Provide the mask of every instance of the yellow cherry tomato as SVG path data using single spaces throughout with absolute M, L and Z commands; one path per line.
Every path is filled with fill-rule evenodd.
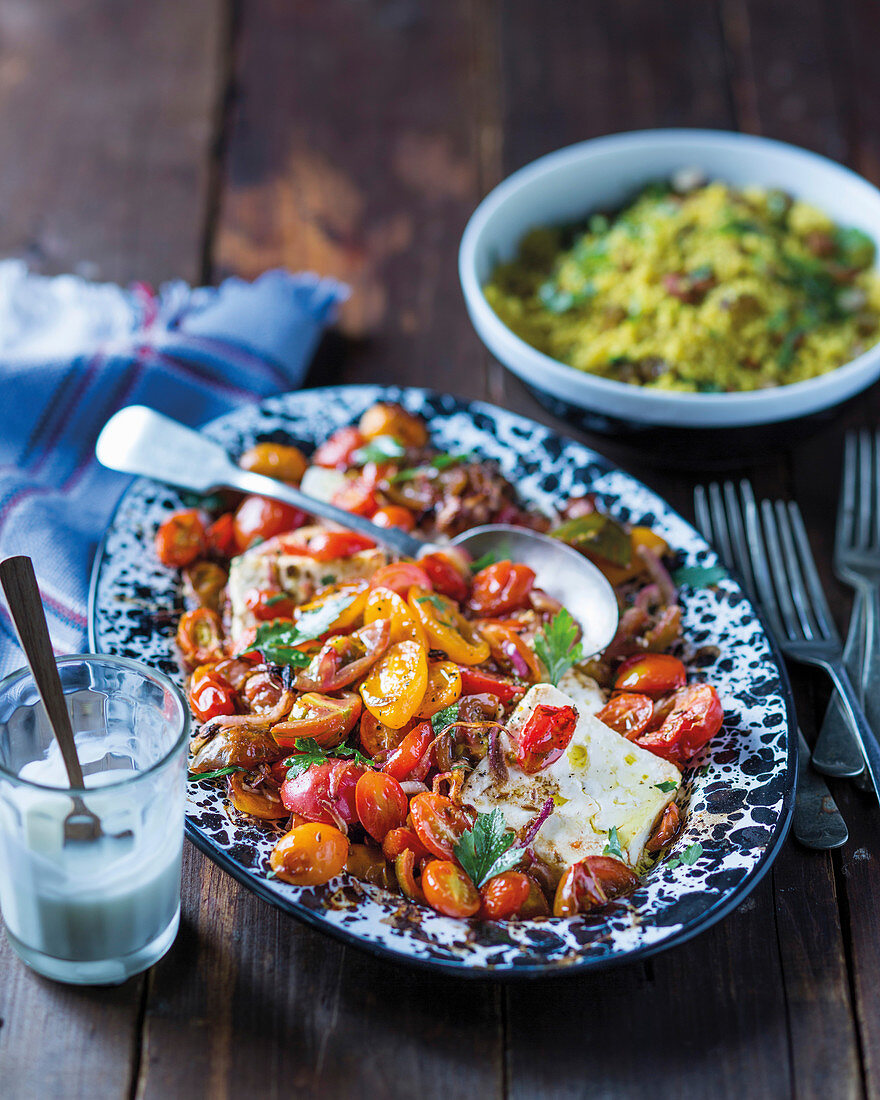
M 428 682 L 427 659 L 424 647 L 413 641 L 402 641 L 390 647 L 360 685 L 360 690 L 365 706 L 378 721 L 392 729 L 400 729 L 411 719 L 422 703 Z
M 424 629 L 432 648 L 441 649 L 454 662 L 468 666 L 480 664 L 490 657 L 489 643 L 479 634 L 474 625 L 463 617 L 453 600 L 419 587 L 413 587 L 408 593 L 408 603 L 415 616 Z
M 308 823 L 296 827 L 283 836 L 275 846 L 270 856 L 270 865 L 280 880 L 296 885 L 307 886 L 324 884 L 344 870 L 349 854 L 349 840 L 336 826 L 319 823 Z
M 427 687 L 421 705 L 415 715 L 420 719 L 427 719 L 458 700 L 462 691 L 462 679 L 459 667 L 450 661 L 441 661 L 437 662 L 429 662 Z
M 362 617 L 367 600 L 368 584 L 364 579 L 332 585 L 322 590 L 319 596 L 297 609 L 297 617 L 307 612 L 316 610 L 324 606 L 328 600 L 344 597 L 353 597 L 352 601 L 328 628 L 328 632 L 335 632 L 348 629 L 357 625 Z
M 417 622 L 405 600 L 392 590 L 381 586 L 370 591 L 363 612 L 365 625 L 380 619 L 388 619 L 391 623 L 391 631 L 390 640 L 392 645 L 407 640 L 416 642 L 427 650 L 428 646 L 425 634 L 419 622 Z

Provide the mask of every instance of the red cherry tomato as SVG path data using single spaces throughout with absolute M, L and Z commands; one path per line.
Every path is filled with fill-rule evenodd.
M 503 561 L 492 564 L 481 570 L 474 577 L 469 607 L 479 615 L 490 616 L 503 615 L 528 605 L 528 597 L 534 583 L 535 572 L 526 565 Z
M 349 557 L 364 550 L 375 548 L 376 543 L 368 537 L 354 532 L 342 531 L 322 531 L 309 538 L 305 552 L 311 557 L 320 562 L 324 562 Z
M 426 900 L 431 907 L 444 915 L 456 918 L 465 918 L 475 915 L 480 908 L 481 898 L 477 889 L 462 869 L 455 863 L 445 860 L 433 860 L 424 867 L 422 874 L 422 887 Z
M 479 669 L 465 666 L 460 666 L 463 696 L 488 693 L 495 696 L 502 702 L 508 702 L 522 697 L 529 685 L 517 683 L 513 681 Z
M 307 514 L 295 507 L 260 496 L 246 496 L 236 511 L 234 519 L 234 528 L 236 547 L 240 554 L 257 540 L 265 540 L 301 527 L 306 522 Z
M 245 606 L 257 621 L 271 621 L 284 618 L 292 618 L 296 604 L 293 598 L 287 594 L 278 590 L 266 589 L 252 589 L 245 594 L 244 601 Z
M 414 829 L 421 842 L 432 853 L 442 859 L 454 859 L 454 847 L 464 831 L 470 828 L 470 819 L 463 809 L 446 796 L 425 792 L 416 795 L 410 802 L 410 812 Z
M 428 576 L 433 589 L 449 597 L 459 603 L 463 603 L 467 598 L 470 585 L 470 577 L 465 562 L 444 551 L 425 555 L 420 558 L 418 564 Z
M 412 531 L 415 525 L 415 518 L 412 512 L 406 507 L 395 505 L 380 507 L 372 516 L 372 522 L 381 528 L 398 528 L 407 532 Z
M 390 829 L 382 843 L 383 853 L 387 859 L 394 860 L 406 850 L 412 851 L 416 861 L 428 858 L 432 855 L 424 846 L 413 829 L 407 826 Z
M 383 771 L 399 781 L 409 778 L 425 755 L 434 737 L 433 728 L 429 722 L 424 722 L 418 725 L 405 736 L 398 747 L 389 758 L 383 767 Z
M 373 838 L 382 843 L 389 832 L 404 825 L 408 810 L 408 800 L 398 781 L 383 772 L 368 771 L 358 780 L 355 796 L 357 815 L 364 828 Z
M 207 544 L 209 551 L 218 556 L 228 558 L 234 557 L 237 551 L 233 513 L 227 512 L 218 517 L 207 529 Z
M 347 469 L 351 464 L 351 458 L 355 450 L 363 446 L 366 441 L 364 435 L 355 427 L 345 427 L 339 429 L 317 448 L 311 458 L 312 463 L 319 466 L 330 468 Z
M 198 510 L 186 510 L 174 513 L 160 525 L 155 538 L 155 547 L 158 558 L 166 566 L 172 568 L 180 568 L 190 564 L 205 553 L 207 547 L 205 528 Z
M 724 715 L 722 704 L 714 688 L 707 684 L 692 684 L 677 690 L 672 697 L 672 708 L 658 728 L 643 734 L 637 739 L 637 743 L 655 754 L 677 764 L 685 764 L 720 730 Z
M 554 900 L 553 915 L 557 917 L 568 917 L 606 904 L 609 900 L 633 889 L 638 885 L 638 878 L 625 864 L 614 858 L 602 856 L 592 856 L 571 865 L 558 884 Z
M 337 821 L 330 812 L 331 807 L 346 824 L 355 824 L 358 820 L 355 801 L 357 784 L 365 769 L 359 765 L 341 760 L 334 760 L 312 766 L 292 779 L 286 779 L 281 788 L 281 798 L 286 808 L 309 821 L 333 824 Z
M 652 701 L 647 695 L 629 692 L 623 692 L 612 697 L 606 705 L 596 716 L 599 720 L 629 740 L 634 740 L 647 729 L 653 716 L 654 706 Z
M 636 654 L 623 662 L 618 670 L 614 685 L 615 690 L 638 692 L 655 699 L 685 685 L 686 681 L 686 670 L 684 665 L 677 657 L 663 653 Z
M 532 882 L 525 874 L 514 871 L 508 871 L 495 876 L 488 880 L 480 889 L 481 904 L 478 916 L 484 920 L 498 920 L 507 919 L 518 914 L 529 898 L 531 892 Z
M 548 766 L 560 758 L 570 743 L 577 724 L 577 713 L 572 706 L 552 706 L 541 704 L 536 707 L 518 738 L 517 759 L 520 766 L 526 773 L 533 774 Z
M 225 678 L 214 671 L 205 669 L 196 671 L 192 678 L 189 690 L 189 701 L 191 709 L 200 722 L 205 722 L 220 715 L 231 715 L 236 713 L 235 702 L 235 691 Z
M 409 591 L 413 586 L 423 588 L 429 592 L 433 589 L 427 574 L 420 566 L 410 562 L 398 562 L 381 566 L 376 570 L 370 582 L 370 588 L 385 588 L 389 589 L 405 600 Z
M 363 477 L 358 477 L 350 480 L 333 494 L 331 501 L 336 506 L 349 512 L 371 518 L 375 513 L 378 507 L 378 501 L 375 494 L 374 486 Z

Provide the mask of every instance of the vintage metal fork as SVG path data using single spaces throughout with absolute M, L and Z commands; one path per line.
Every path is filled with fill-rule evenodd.
M 750 600 L 758 607 L 759 601 L 749 558 L 741 507 L 733 483 L 728 481 L 722 489 L 716 482 L 705 488 L 698 485 L 695 489 L 694 499 L 697 524 L 707 540 L 714 545 L 726 567 L 737 574 Z M 792 827 L 797 840 L 807 847 L 824 850 L 840 847 L 849 839 L 847 827 L 824 780 L 810 768 L 810 750 L 798 725 L 798 777 Z
M 880 728 L 880 696 L 876 690 L 880 685 L 880 434 L 863 431 L 858 434 L 846 433 L 842 483 L 835 538 L 834 565 L 837 576 L 856 590 L 843 657 L 849 676 L 856 685 L 868 720 L 875 730 Z M 829 775 L 858 776 L 864 770 L 864 759 L 836 695 L 829 704 L 814 750 L 814 765 Z

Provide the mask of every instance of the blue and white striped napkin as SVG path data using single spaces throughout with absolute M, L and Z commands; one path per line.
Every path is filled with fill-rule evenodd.
M 86 650 L 88 577 L 95 548 L 127 479 L 99 466 L 94 457 L 95 440 L 106 421 L 120 406 L 146 404 L 195 427 L 242 403 L 298 387 L 323 329 L 348 291 L 338 283 L 312 275 L 270 271 L 251 283 L 229 278 L 218 288 L 193 289 L 181 283 L 169 284 L 157 294 L 141 283 L 128 289 L 90 283 L 72 276 L 49 278 L 29 273 L 21 261 L 0 261 L 0 557 L 28 553 L 34 560 L 56 653 Z M 0 676 L 24 663 L 4 606 L 0 610 Z

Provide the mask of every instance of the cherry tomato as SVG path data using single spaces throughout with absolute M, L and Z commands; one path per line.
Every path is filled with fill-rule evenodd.
M 462 695 L 469 695 L 492 694 L 502 702 L 509 702 L 522 697 L 525 692 L 527 686 L 479 669 L 463 667 L 460 670 L 462 686 Z
M 646 695 L 630 692 L 623 692 L 612 697 L 606 705 L 596 716 L 599 720 L 629 740 L 634 740 L 650 725 L 654 709 L 653 701 Z
M 428 858 L 432 855 L 424 846 L 413 829 L 407 826 L 401 826 L 390 830 L 385 836 L 382 842 L 383 853 L 387 859 L 394 860 L 404 851 L 411 850 L 417 861 Z
M 220 595 L 226 585 L 228 578 L 226 571 L 213 562 L 202 560 L 194 563 L 184 569 L 184 577 L 188 590 L 200 605 L 214 610 L 218 609 Z
M 191 680 L 188 697 L 191 709 L 198 720 L 203 723 L 220 715 L 231 715 L 236 713 L 234 689 L 223 676 L 209 669 L 197 669 Z
M 385 773 L 367 770 L 358 781 L 355 794 L 355 804 L 358 817 L 365 830 L 375 839 L 381 843 L 391 830 L 402 826 L 406 820 L 408 809 L 408 799 L 397 780 Z
M 491 877 L 480 889 L 481 904 L 478 916 L 484 920 L 498 920 L 507 919 L 518 914 L 529 898 L 532 882 L 525 874 L 513 870 Z
M 467 598 L 470 585 L 470 575 L 468 566 L 464 560 L 453 556 L 451 552 L 437 552 L 423 555 L 417 563 L 428 576 L 434 589 L 459 603 L 464 602 Z
M 455 603 L 449 598 L 414 587 L 408 594 L 408 603 L 424 630 L 432 647 L 443 650 L 454 663 L 470 666 L 479 664 L 488 659 L 490 652 L 489 643 L 476 631 L 475 626 L 461 615 Z
M 278 879 L 300 886 L 322 885 L 343 872 L 349 853 L 349 841 L 342 832 L 331 824 L 308 823 L 294 828 L 278 841 L 270 856 L 270 864 Z
M 638 886 L 638 878 L 625 864 L 614 858 L 602 856 L 590 856 L 568 868 L 558 884 L 554 900 L 553 915 L 557 917 L 569 917 L 605 904 L 610 900 Z
M 205 553 L 207 546 L 205 528 L 198 510 L 186 510 L 174 513 L 159 526 L 155 539 L 155 549 L 158 557 L 162 564 L 171 568 L 180 568 L 190 564 Z
M 267 540 L 277 535 L 289 532 L 303 526 L 307 518 L 306 513 L 293 506 L 256 495 L 250 495 L 245 498 L 236 510 L 234 520 L 234 530 L 236 546 L 239 554 L 259 540 Z
M 192 667 L 212 661 L 216 662 L 224 657 L 222 642 L 222 629 L 219 617 L 214 611 L 206 608 L 197 608 L 184 614 L 178 623 L 177 643 L 187 663 Z
M 642 734 L 636 741 L 642 747 L 676 764 L 686 763 L 716 734 L 722 725 L 724 714 L 722 705 L 715 689 L 707 684 L 692 684 L 677 690 L 672 697 L 672 708 L 658 729 Z
M 413 530 L 415 526 L 415 518 L 412 512 L 406 507 L 395 505 L 388 505 L 377 509 L 371 518 L 373 523 L 382 528 L 396 528 L 408 532 Z
M 686 670 L 684 664 L 676 657 L 663 653 L 636 654 L 623 662 L 618 670 L 614 685 L 615 690 L 638 692 L 649 696 L 655 699 L 685 685 L 686 681 Z
M 222 558 L 230 558 L 236 555 L 237 549 L 235 534 L 233 513 L 227 512 L 218 517 L 208 528 L 206 534 L 207 547 L 210 552 Z
M 296 607 L 294 599 L 288 594 L 277 589 L 252 589 L 245 594 L 244 601 L 245 607 L 257 621 L 273 621 L 277 619 L 292 618 Z
M 479 630 L 489 643 L 492 656 L 501 667 L 522 679 L 538 682 L 543 678 L 543 672 L 536 654 L 519 635 L 515 629 L 506 623 L 488 621 L 479 623 Z
M 577 713 L 572 706 L 552 706 L 541 704 L 535 708 L 518 738 L 517 751 L 517 760 L 522 770 L 529 774 L 534 774 L 559 759 L 570 743 L 577 724 Z
M 421 705 L 427 685 L 427 661 L 424 647 L 413 641 L 404 641 L 391 646 L 360 685 L 360 691 L 365 705 L 378 720 L 389 727 L 399 729 L 405 725 Z
M 416 714 L 418 718 L 429 718 L 441 710 L 457 701 L 462 692 L 462 677 L 460 668 L 449 661 L 428 662 L 428 682 L 422 702 Z
M 332 495 L 331 501 L 334 505 L 349 512 L 369 518 L 373 516 L 379 507 L 374 485 L 369 482 L 363 477 L 355 477 L 350 479 Z
M 415 795 L 410 803 L 410 812 L 415 832 L 425 847 L 436 856 L 442 859 L 454 859 L 454 847 L 464 831 L 470 828 L 471 822 L 465 811 L 446 796 L 425 792 Z
M 680 825 L 680 812 L 677 804 L 673 801 L 665 808 L 645 846 L 646 850 L 650 852 L 660 851 L 664 847 L 673 839 Z
M 418 725 L 406 735 L 384 765 L 382 770 L 400 781 L 410 776 L 425 756 L 434 738 L 433 728 L 430 723 L 425 722 Z
M 241 692 L 253 712 L 260 713 L 273 709 L 278 703 L 283 695 L 284 689 L 279 675 L 268 671 L 257 672 L 250 676 L 241 688 Z
M 387 888 L 391 888 L 394 884 L 388 864 L 383 855 L 374 848 L 365 844 L 350 844 L 348 857 L 345 866 L 345 872 L 360 880 Z
M 376 570 L 370 582 L 370 588 L 382 588 L 389 589 L 399 596 L 405 599 L 409 591 L 413 587 L 423 588 L 429 592 L 433 588 L 426 572 L 417 565 L 410 562 L 398 562 L 381 566 Z
M 328 810 L 332 809 L 346 824 L 354 824 L 358 821 L 355 802 L 356 784 L 365 770 L 362 766 L 342 760 L 333 760 L 311 766 L 291 779 L 286 779 L 281 788 L 281 800 L 288 809 L 311 821 L 333 824 L 335 819 Z
M 320 562 L 325 562 L 350 557 L 362 551 L 375 548 L 375 542 L 368 537 L 354 532 L 342 531 L 322 531 L 309 538 L 306 551 L 309 556 Z
M 431 907 L 444 915 L 456 918 L 465 918 L 475 915 L 480 908 L 481 896 L 474 885 L 462 869 L 456 864 L 447 860 L 433 860 L 425 865 L 422 874 L 422 887 L 426 900 Z
M 309 463 L 304 454 L 295 446 L 269 442 L 258 443 L 241 455 L 238 461 L 239 466 L 243 469 L 286 482 L 299 483 Z
M 307 667 L 296 674 L 295 685 L 299 690 L 310 691 L 335 692 L 353 683 L 367 673 L 388 647 L 391 634 L 389 620 L 377 620 L 348 635 L 333 635 L 326 641 Z
M 367 755 L 374 757 L 381 753 L 388 753 L 396 749 L 401 743 L 409 731 L 408 725 L 398 730 L 393 729 L 381 723 L 365 707 L 362 712 L 359 730 L 359 739 L 363 750 Z
M 348 597 L 351 601 L 328 628 L 328 633 L 336 633 L 347 630 L 356 624 L 362 616 L 368 593 L 367 583 L 361 579 L 328 586 L 322 589 L 319 596 L 299 608 L 299 615 L 318 610 L 331 600 L 335 600 L 340 597 Z
M 377 403 L 367 409 L 361 416 L 358 427 L 362 436 L 368 440 L 383 436 L 392 436 L 406 447 L 424 447 L 428 439 L 427 429 L 423 419 L 406 411 L 399 404 L 385 403 Z
M 392 643 L 409 640 L 416 642 L 427 651 L 428 645 L 425 633 L 420 623 L 414 616 L 406 600 L 390 589 L 372 586 L 363 611 L 365 623 L 381 620 L 389 620 Z
M 546 896 L 537 881 L 530 876 L 526 876 L 529 880 L 529 895 L 526 901 L 521 907 L 518 915 L 523 920 L 549 916 L 551 911 Z
M 286 720 L 273 726 L 271 732 L 277 743 L 283 747 L 294 747 L 298 739 L 312 738 L 323 748 L 332 748 L 341 743 L 357 722 L 362 710 L 361 698 L 354 692 L 342 692 L 338 697 L 307 691 L 296 699 Z
M 237 810 L 263 820 L 278 820 L 289 816 L 289 812 L 283 804 L 277 791 L 273 784 L 264 782 L 256 786 L 251 786 L 245 773 L 240 771 L 228 775 L 228 789 L 230 798 Z
M 357 428 L 351 427 L 345 427 L 337 430 L 323 443 L 316 449 L 311 458 L 311 462 L 316 465 L 328 468 L 347 469 L 351 464 L 351 455 L 365 443 L 365 438 Z
M 478 572 L 473 578 L 469 607 L 478 614 L 492 616 L 503 615 L 528 605 L 528 597 L 535 581 L 535 572 L 524 564 L 513 564 L 509 561 L 502 561 L 490 565 Z

